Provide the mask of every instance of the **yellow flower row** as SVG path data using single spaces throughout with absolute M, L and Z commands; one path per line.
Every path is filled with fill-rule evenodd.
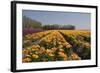
M 82 31 L 84 30 L 80 31 L 74 30 L 76 31 L 68 30 L 50 30 L 52 31 L 38 32 L 40 33 L 31 34 L 31 35 L 29 34 L 24 37 L 27 38 L 23 41 L 27 40 L 31 40 L 31 41 L 35 39 L 35 40 L 38 39 L 40 40 L 40 43 L 39 44 L 31 45 L 28 47 L 24 48 L 22 52 L 23 56 L 23 57 L 22 61 L 25 62 L 40 61 L 45 61 L 54 60 L 58 60 L 58 58 L 60 58 L 64 60 L 69 60 L 68 52 L 67 54 L 65 51 L 65 49 L 70 49 L 72 50 L 72 45 L 69 44 L 65 39 L 60 32 L 61 32 L 67 35 L 73 35 L 77 36 L 78 35 L 83 34 L 87 36 L 89 36 L 90 32 L 88 31 L 89 32 Z M 80 59 L 78 55 L 77 54 L 73 52 L 70 56 L 72 60 L 78 60 Z M 89 44 L 87 43 L 83 45 L 87 46 L 85 47 L 89 47 Z M 50 46 L 49 48 L 46 46 Z M 56 58 L 54 57 L 59 56 Z M 40 45 L 43 44 L 45 45 Z M 70 50 L 68 51 L 71 52 Z M 51 34 L 48 34 L 49 33 Z M 48 36 L 45 36 L 46 35 Z M 46 37 L 43 37 L 44 36 Z M 44 38 L 41 38 L 42 37 Z
M 46 36 L 47 37 L 42 38 L 42 41 L 45 41 L 46 43 L 53 44 L 55 46 L 58 44 L 60 47 L 63 46 L 61 47 L 66 46 L 66 48 L 70 48 L 71 46 L 63 37 L 58 31 L 53 31 L 51 34 Z
M 92 35 L 91 34 L 89 30 L 73 30 L 75 31 L 71 30 L 58 30 L 61 32 L 66 35 L 71 35 L 75 37 L 79 35 L 88 36 Z

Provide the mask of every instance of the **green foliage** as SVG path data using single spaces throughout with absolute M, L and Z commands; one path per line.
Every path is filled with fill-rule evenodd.
M 35 20 L 32 20 L 32 19 L 25 16 L 23 16 L 23 28 L 42 28 L 42 24 L 39 22 Z
M 64 52 L 66 53 L 68 57 L 71 55 L 71 49 L 67 48 L 64 48 Z

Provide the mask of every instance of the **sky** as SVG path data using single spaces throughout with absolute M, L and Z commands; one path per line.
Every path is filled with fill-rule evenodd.
M 34 20 L 41 22 L 43 25 L 48 24 L 55 24 L 66 25 L 70 24 L 75 26 L 76 29 L 90 29 L 91 21 L 91 14 L 90 13 L 86 13 L 72 12 L 65 12 L 51 11 L 44 11 L 30 10 L 23 10 L 22 15 L 25 16 L 26 16 Z

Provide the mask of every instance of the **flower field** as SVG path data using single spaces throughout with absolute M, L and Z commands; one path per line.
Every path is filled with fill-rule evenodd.
M 42 32 L 41 32 L 30 34 L 24 35 L 23 38 L 23 44 L 22 57 L 22 61 L 23 63 L 34 62 L 41 62 L 56 61 L 65 61 L 78 60 L 82 60 L 91 59 L 91 34 L 89 30 L 50 30 Z

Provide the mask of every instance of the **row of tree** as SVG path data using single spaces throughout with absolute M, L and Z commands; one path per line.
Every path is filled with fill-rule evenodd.
M 32 19 L 25 16 L 23 16 L 23 28 L 31 28 L 36 29 L 34 28 L 39 29 L 49 30 L 58 29 L 68 29 L 68 30 L 72 29 L 70 30 L 75 29 L 75 26 L 71 25 L 65 25 L 59 24 L 61 25 L 57 24 L 54 24 L 42 25 L 42 23 L 38 21 Z
M 71 25 L 65 25 L 53 24 L 52 25 L 48 24 L 49 25 L 45 25 L 44 24 L 43 29 L 53 30 L 54 29 L 64 29 L 71 30 L 75 29 L 75 26 Z

